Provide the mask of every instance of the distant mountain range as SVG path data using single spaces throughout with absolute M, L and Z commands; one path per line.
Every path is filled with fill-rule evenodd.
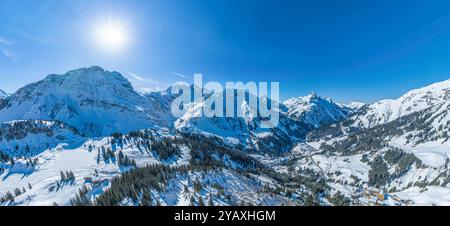
M 176 118 L 170 112 L 171 103 L 177 97 L 168 90 L 143 94 L 135 91 L 129 81 L 119 73 L 106 71 L 99 67 L 90 67 L 71 71 L 61 75 L 48 75 L 45 79 L 28 85 L 9 95 L 0 90 L 0 205 L 9 205 L 237 205 L 241 204 L 264 205 L 401 205 L 424 204 L 450 205 L 450 168 L 449 117 L 450 80 L 414 90 L 395 100 L 383 100 L 370 105 L 361 103 L 340 104 L 313 93 L 304 97 L 292 98 L 280 104 L 280 125 L 274 129 L 261 129 L 261 117 L 246 114 L 243 118 L 212 118 L 198 117 L 203 102 L 192 104 L 183 116 Z M 149 178 L 123 177 L 124 183 L 119 183 L 116 176 L 123 175 L 153 175 Z M 243 110 L 248 112 L 249 105 L 242 105 Z M 124 184 L 136 184 L 132 188 Z

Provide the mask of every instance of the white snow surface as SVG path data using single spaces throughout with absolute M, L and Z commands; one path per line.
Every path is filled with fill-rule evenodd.
M 40 81 L 25 86 L 10 96 L 8 106 L 0 110 L 0 121 L 8 121 L 26 119 L 51 120 L 59 120 L 80 130 L 90 135 L 109 135 L 113 132 L 120 132 L 125 133 L 133 130 L 163 126 L 170 126 L 173 120 L 164 103 L 158 100 L 142 95 L 135 91 L 129 81 L 117 72 L 108 72 L 97 66 L 70 71 L 61 75 L 53 74 Z
M 353 117 L 356 120 L 353 126 L 358 126 L 371 127 L 392 121 L 400 117 L 438 105 L 449 101 L 450 93 L 450 79 L 445 81 L 432 84 L 428 86 L 410 91 L 397 99 L 394 100 L 390 99 L 380 101 L 368 106 L 367 112 L 364 114 L 359 114 Z

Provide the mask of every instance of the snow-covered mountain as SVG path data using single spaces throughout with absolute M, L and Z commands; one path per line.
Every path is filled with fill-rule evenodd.
M 125 133 L 133 130 L 161 126 L 170 126 L 172 119 L 160 98 L 156 100 L 137 93 L 127 79 L 117 72 L 108 72 L 99 67 L 91 67 L 71 71 L 61 75 L 53 74 L 38 82 L 25 86 L 10 96 L 0 110 L 0 121 L 6 121 L 26 119 L 47 120 L 58 120 L 76 128 L 81 132 L 91 135 L 107 135 L 113 132 L 121 132 Z
M 0 91 L 0 109 L 7 105 L 7 102 L 6 98 L 10 95 L 5 92 L 1 90 Z
M 287 113 L 288 117 L 293 119 L 315 127 L 316 128 L 320 127 L 321 125 L 334 123 L 344 119 L 348 117 L 353 111 L 353 110 L 359 108 L 356 105 L 352 108 L 342 105 L 335 103 L 330 99 L 324 99 L 320 97 L 315 93 L 312 93 L 306 96 L 288 99 L 283 103 L 288 109 Z
M 176 129 L 181 132 L 212 134 L 235 143 L 240 143 L 249 149 L 262 150 L 271 149 L 284 150 L 289 149 L 297 142 L 304 140 L 306 134 L 310 131 L 321 126 L 344 120 L 364 106 L 361 102 L 348 105 L 337 104 L 330 99 L 324 99 L 313 93 L 307 96 L 290 99 L 281 104 L 279 113 L 280 121 L 279 125 L 272 129 L 264 129 L 260 127 L 262 118 L 256 115 L 250 113 L 258 111 L 255 109 L 251 110 L 247 102 L 240 106 L 245 115 L 242 117 L 224 118 L 211 118 L 201 117 L 204 101 L 190 105 L 188 111 L 181 117 L 176 120 L 174 124 Z
M 0 99 L 4 99 L 9 96 L 9 94 L 2 90 L 0 90 Z
M 257 112 L 257 108 L 252 110 L 246 101 L 240 106 L 243 116 L 237 117 L 216 117 L 212 118 L 202 117 L 202 111 L 205 101 L 200 102 L 191 104 L 185 114 L 176 120 L 174 124 L 177 131 L 188 133 L 196 133 L 217 136 L 233 144 L 239 144 L 248 149 L 261 151 L 268 150 L 278 152 L 288 151 L 294 143 L 304 139 L 307 132 L 313 128 L 309 125 L 292 119 L 288 117 L 284 111 L 277 111 L 279 118 L 279 124 L 274 128 L 262 128 L 261 124 L 264 119 L 258 115 L 251 114 Z
M 345 120 L 321 128 L 312 132 L 308 138 L 308 142 L 297 148 L 299 150 L 309 150 L 309 159 L 306 163 L 312 166 L 302 166 L 322 172 L 326 175 L 336 175 L 329 178 L 329 184 L 336 190 L 363 201 L 370 204 L 361 191 L 368 193 L 376 191 L 389 192 L 417 204 L 433 204 L 450 205 L 450 199 L 450 144 L 449 140 L 450 124 L 450 98 L 450 79 L 422 88 L 410 91 L 396 100 L 385 100 L 369 105 L 364 106 L 353 116 Z
M 282 182 L 271 178 L 270 175 L 279 175 L 275 172 L 265 167 L 255 159 L 238 150 L 234 150 L 220 145 L 213 139 L 189 135 L 183 136 L 161 135 L 158 131 L 144 130 L 134 132 L 127 135 L 97 139 L 90 139 L 78 147 L 58 146 L 47 150 L 33 157 L 31 161 L 27 159 L 17 159 L 13 165 L 0 160 L 0 175 L 3 179 L 0 183 L 0 205 L 133 205 L 137 204 L 146 205 L 225 205 L 256 204 L 267 205 L 296 204 L 285 195 L 276 193 L 277 188 Z M 132 187 L 143 196 L 131 198 L 128 191 Z M 72 173 L 74 176 L 65 177 L 66 172 Z M 133 177 L 138 179 L 135 181 L 128 181 Z M 124 192 L 116 193 L 116 189 Z M 300 195 L 299 191 L 292 194 Z M 123 159 L 131 159 L 134 161 L 127 161 Z
M 356 113 L 357 112 L 367 105 L 366 103 L 360 102 L 351 102 L 347 104 L 341 104 L 339 103 L 337 104 L 343 108 L 349 109 L 352 113 Z
M 450 80 L 446 80 L 446 81 L 435 83 L 425 87 L 409 91 L 404 95 L 394 100 L 383 100 L 370 105 L 364 111 L 354 116 L 355 126 L 364 127 L 371 127 L 392 121 L 400 117 L 429 108 L 434 106 L 447 104 L 450 100 Z
M 60 122 L 53 121 L 31 120 L 20 120 L 18 121 L 13 121 L 0 124 L 0 135 L 1 151 L 6 154 L 12 156 L 33 156 L 47 149 L 55 147 L 60 144 L 67 144 L 68 147 L 75 147 L 82 144 L 85 138 L 80 135 L 76 129 Z
M 240 204 L 267 205 L 450 205 L 450 102 L 449 98 L 450 80 L 413 90 L 396 100 L 385 100 L 369 105 L 360 103 L 340 104 L 313 94 L 288 100 L 280 105 L 280 123 L 276 128 L 264 129 L 260 127 L 262 118 L 251 114 L 248 103 L 241 105 L 245 116 L 230 118 L 212 118 L 200 117 L 204 101 L 190 105 L 186 113 L 177 119 L 170 114 L 171 103 L 178 96 L 170 94 L 170 89 L 143 94 L 136 92 L 128 81 L 117 72 L 108 72 L 96 66 L 71 71 L 62 75 L 50 75 L 38 82 L 26 86 L 0 101 L 0 205 L 236 205 Z

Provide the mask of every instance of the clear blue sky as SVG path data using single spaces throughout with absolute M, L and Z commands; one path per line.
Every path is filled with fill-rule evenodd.
M 123 73 L 146 86 L 163 87 L 182 78 L 200 71 L 207 80 L 230 81 L 279 81 L 282 98 L 305 95 L 313 91 L 341 102 L 356 101 L 372 102 L 380 99 L 397 97 L 408 90 L 450 78 L 450 1 L 406 1 L 388 0 L 384 1 L 336 0 L 323 1 L 215 0 L 210 1 L 200 0 L 126 0 L 121 1 L 91 0 L 0 0 L 0 89 L 12 92 L 24 85 L 42 78 L 48 73 L 60 73 L 83 66 L 99 65 L 109 70 L 116 70 Z M 92 39 L 92 25 L 109 16 L 126 23 L 130 38 L 126 50 L 112 54 L 97 49 Z

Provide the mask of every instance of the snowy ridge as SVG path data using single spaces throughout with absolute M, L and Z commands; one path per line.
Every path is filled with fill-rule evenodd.
M 392 121 L 400 117 L 438 105 L 448 102 L 450 97 L 450 80 L 446 80 L 446 81 L 435 83 L 428 86 L 410 91 L 396 100 L 383 100 L 375 103 L 368 106 L 365 112 L 354 116 L 355 126 L 370 127 Z
M 172 120 L 166 109 L 162 107 L 160 100 L 155 100 L 141 95 L 134 91 L 129 81 L 117 72 L 108 72 L 99 67 L 91 67 L 71 71 L 62 75 L 48 75 L 45 79 L 23 87 L 9 97 L 8 102 L 0 111 L 0 121 L 6 121 L 26 119 L 49 120 L 59 120 L 78 129 L 84 133 L 92 135 L 107 135 L 113 132 L 126 132 L 137 129 L 148 128 L 156 126 L 169 126 Z
M 70 146 L 76 146 L 81 144 L 86 139 L 80 135 L 77 130 L 61 122 L 34 120 L 21 120 L 19 121 L 13 121 L 0 124 L 0 139 L 2 152 L 12 156 L 33 156 L 49 148 L 53 148 L 62 143 L 70 144 Z
M 237 205 L 241 204 L 268 205 L 448 205 L 450 201 L 450 136 L 450 80 L 411 91 L 396 100 L 385 100 L 369 105 L 361 103 L 339 104 L 313 93 L 307 96 L 289 99 L 280 105 L 280 123 L 276 128 L 264 129 L 260 126 L 262 118 L 253 114 L 246 101 L 240 106 L 245 114 L 241 117 L 200 118 L 205 101 L 191 104 L 185 114 L 175 119 L 170 112 L 171 104 L 177 96 L 170 94 L 170 89 L 142 94 L 135 91 L 129 81 L 117 72 L 108 72 L 99 67 L 91 67 L 71 71 L 61 75 L 50 75 L 42 80 L 24 87 L 0 101 L 0 205 Z
M 339 104 L 338 102 L 338 105 L 344 108 L 350 109 L 353 113 L 356 113 L 357 112 L 368 104 L 361 102 L 351 102 L 348 104 Z
M 333 123 L 344 119 L 348 117 L 352 112 L 350 108 L 335 103 L 330 99 L 324 99 L 320 97 L 315 93 L 313 93 L 303 97 L 293 98 L 287 100 L 283 103 L 288 109 L 287 113 L 288 117 L 292 118 L 296 120 L 313 126 L 316 128 L 320 127 L 321 125 Z
M 365 106 L 354 116 L 346 120 L 315 131 L 312 140 L 305 145 L 312 145 L 316 151 L 312 152 L 308 161 L 303 161 L 300 165 L 330 176 L 329 183 L 333 190 L 344 193 L 363 204 L 376 205 L 392 205 L 391 199 L 378 201 L 377 194 L 388 193 L 396 197 L 395 205 L 413 204 L 426 205 L 448 205 L 450 197 L 446 194 L 450 194 L 450 152 L 449 145 L 450 117 L 449 113 L 450 107 L 450 79 L 422 88 L 410 91 L 398 99 L 381 101 L 371 105 Z M 439 194 L 442 198 L 435 198 Z
M 4 99 L 8 97 L 9 95 L 9 94 L 2 90 L 0 90 L 0 99 Z
M 196 133 L 217 136 L 229 142 L 233 145 L 240 144 L 246 148 L 261 151 L 269 149 L 280 151 L 288 151 L 294 142 L 304 139 L 306 134 L 312 127 L 301 122 L 298 122 L 286 116 L 285 112 L 279 112 L 279 124 L 274 128 L 262 128 L 261 124 L 264 119 L 257 115 L 252 114 L 258 110 L 256 109 L 251 110 L 249 105 L 245 100 L 240 107 L 242 109 L 243 115 L 239 117 L 214 117 L 212 118 L 202 117 L 202 109 L 205 104 L 204 100 L 199 102 L 191 104 L 184 115 L 177 119 L 174 124 L 175 130 L 185 133 Z M 258 101 L 263 102 L 260 98 Z

